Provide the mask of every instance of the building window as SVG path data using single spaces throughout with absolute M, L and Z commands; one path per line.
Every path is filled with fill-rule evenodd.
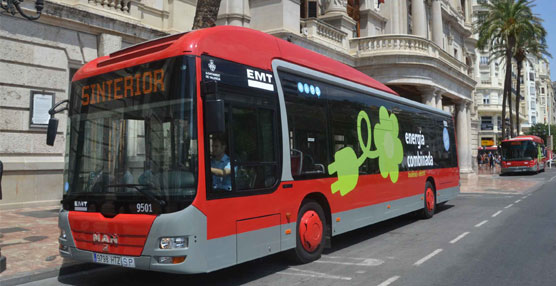
M 481 119 L 481 130 L 493 130 L 492 117 L 493 116 L 482 116 Z
M 355 26 L 353 30 L 353 37 L 359 37 L 360 35 L 360 16 L 359 12 L 360 6 L 360 0 L 347 0 L 347 6 L 346 8 L 349 16 L 356 22 Z
M 483 104 L 490 104 L 490 97 L 487 93 L 487 95 L 483 95 Z
M 535 81 L 535 76 L 533 72 L 530 72 L 529 75 L 529 80 L 531 81 Z
M 480 59 L 480 64 L 483 65 L 488 65 L 488 57 L 486 56 L 481 56 Z
M 531 122 L 532 124 L 536 124 L 537 123 L 536 120 L 536 116 L 531 116 Z
M 300 4 L 300 14 L 301 18 L 316 18 L 318 14 L 318 8 L 317 1 L 311 0 L 302 0 Z
M 502 121 L 501 116 L 497 116 L 497 125 L 499 130 L 501 130 L 502 126 Z
M 543 87 L 541 87 L 541 94 L 544 94 L 545 92 L 545 88 Z

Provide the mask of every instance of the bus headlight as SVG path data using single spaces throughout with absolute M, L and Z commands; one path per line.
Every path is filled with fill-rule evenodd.
M 67 239 L 67 235 L 65 230 L 64 229 L 60 229 L 60 238 L 63 239 Z
M 188 237 L 183 236 L 181 237 L 164 237 L 160 239 L 160 243 L 159 245 L 160 249 L 168 249 L 183 248 L 187 248 L 188 246 Z

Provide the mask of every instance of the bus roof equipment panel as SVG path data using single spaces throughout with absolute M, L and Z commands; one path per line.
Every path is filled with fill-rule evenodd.
M 98 58 L 84 65 L 74 76 L 73 81 L 149 62 L 180 55 L 191 54 L 199 56 L 204 54 L 267 70 L 272 70 L 272 59 L 280 59 L 310 68 L 328 74 L 335 74 L 342 78 L 395 95 L 398 95 L 387 86 L 353 68 L 322 55 L 262 32 L 246 28 L 231 26 L 219 26 L 161 38 L 127 48 L 103 57 Z

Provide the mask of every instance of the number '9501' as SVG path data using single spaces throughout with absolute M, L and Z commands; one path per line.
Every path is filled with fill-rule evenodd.
M 136 208 L 137 206 L 137 213 L 151 213 L 153 212 L 152 208 L 152 204 L 148 203 L 137 203 Z

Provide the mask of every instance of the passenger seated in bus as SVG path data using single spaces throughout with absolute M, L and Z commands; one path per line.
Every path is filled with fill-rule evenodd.
M 226 146 L 225 140 L 219 136 L 214 136 L 212 139 L 211 162 L 211 166 L 212 180 L 213 190 L 222 190 L 231 191 L 231 169 L 230 160 L 229 156 L 225 154 Z

